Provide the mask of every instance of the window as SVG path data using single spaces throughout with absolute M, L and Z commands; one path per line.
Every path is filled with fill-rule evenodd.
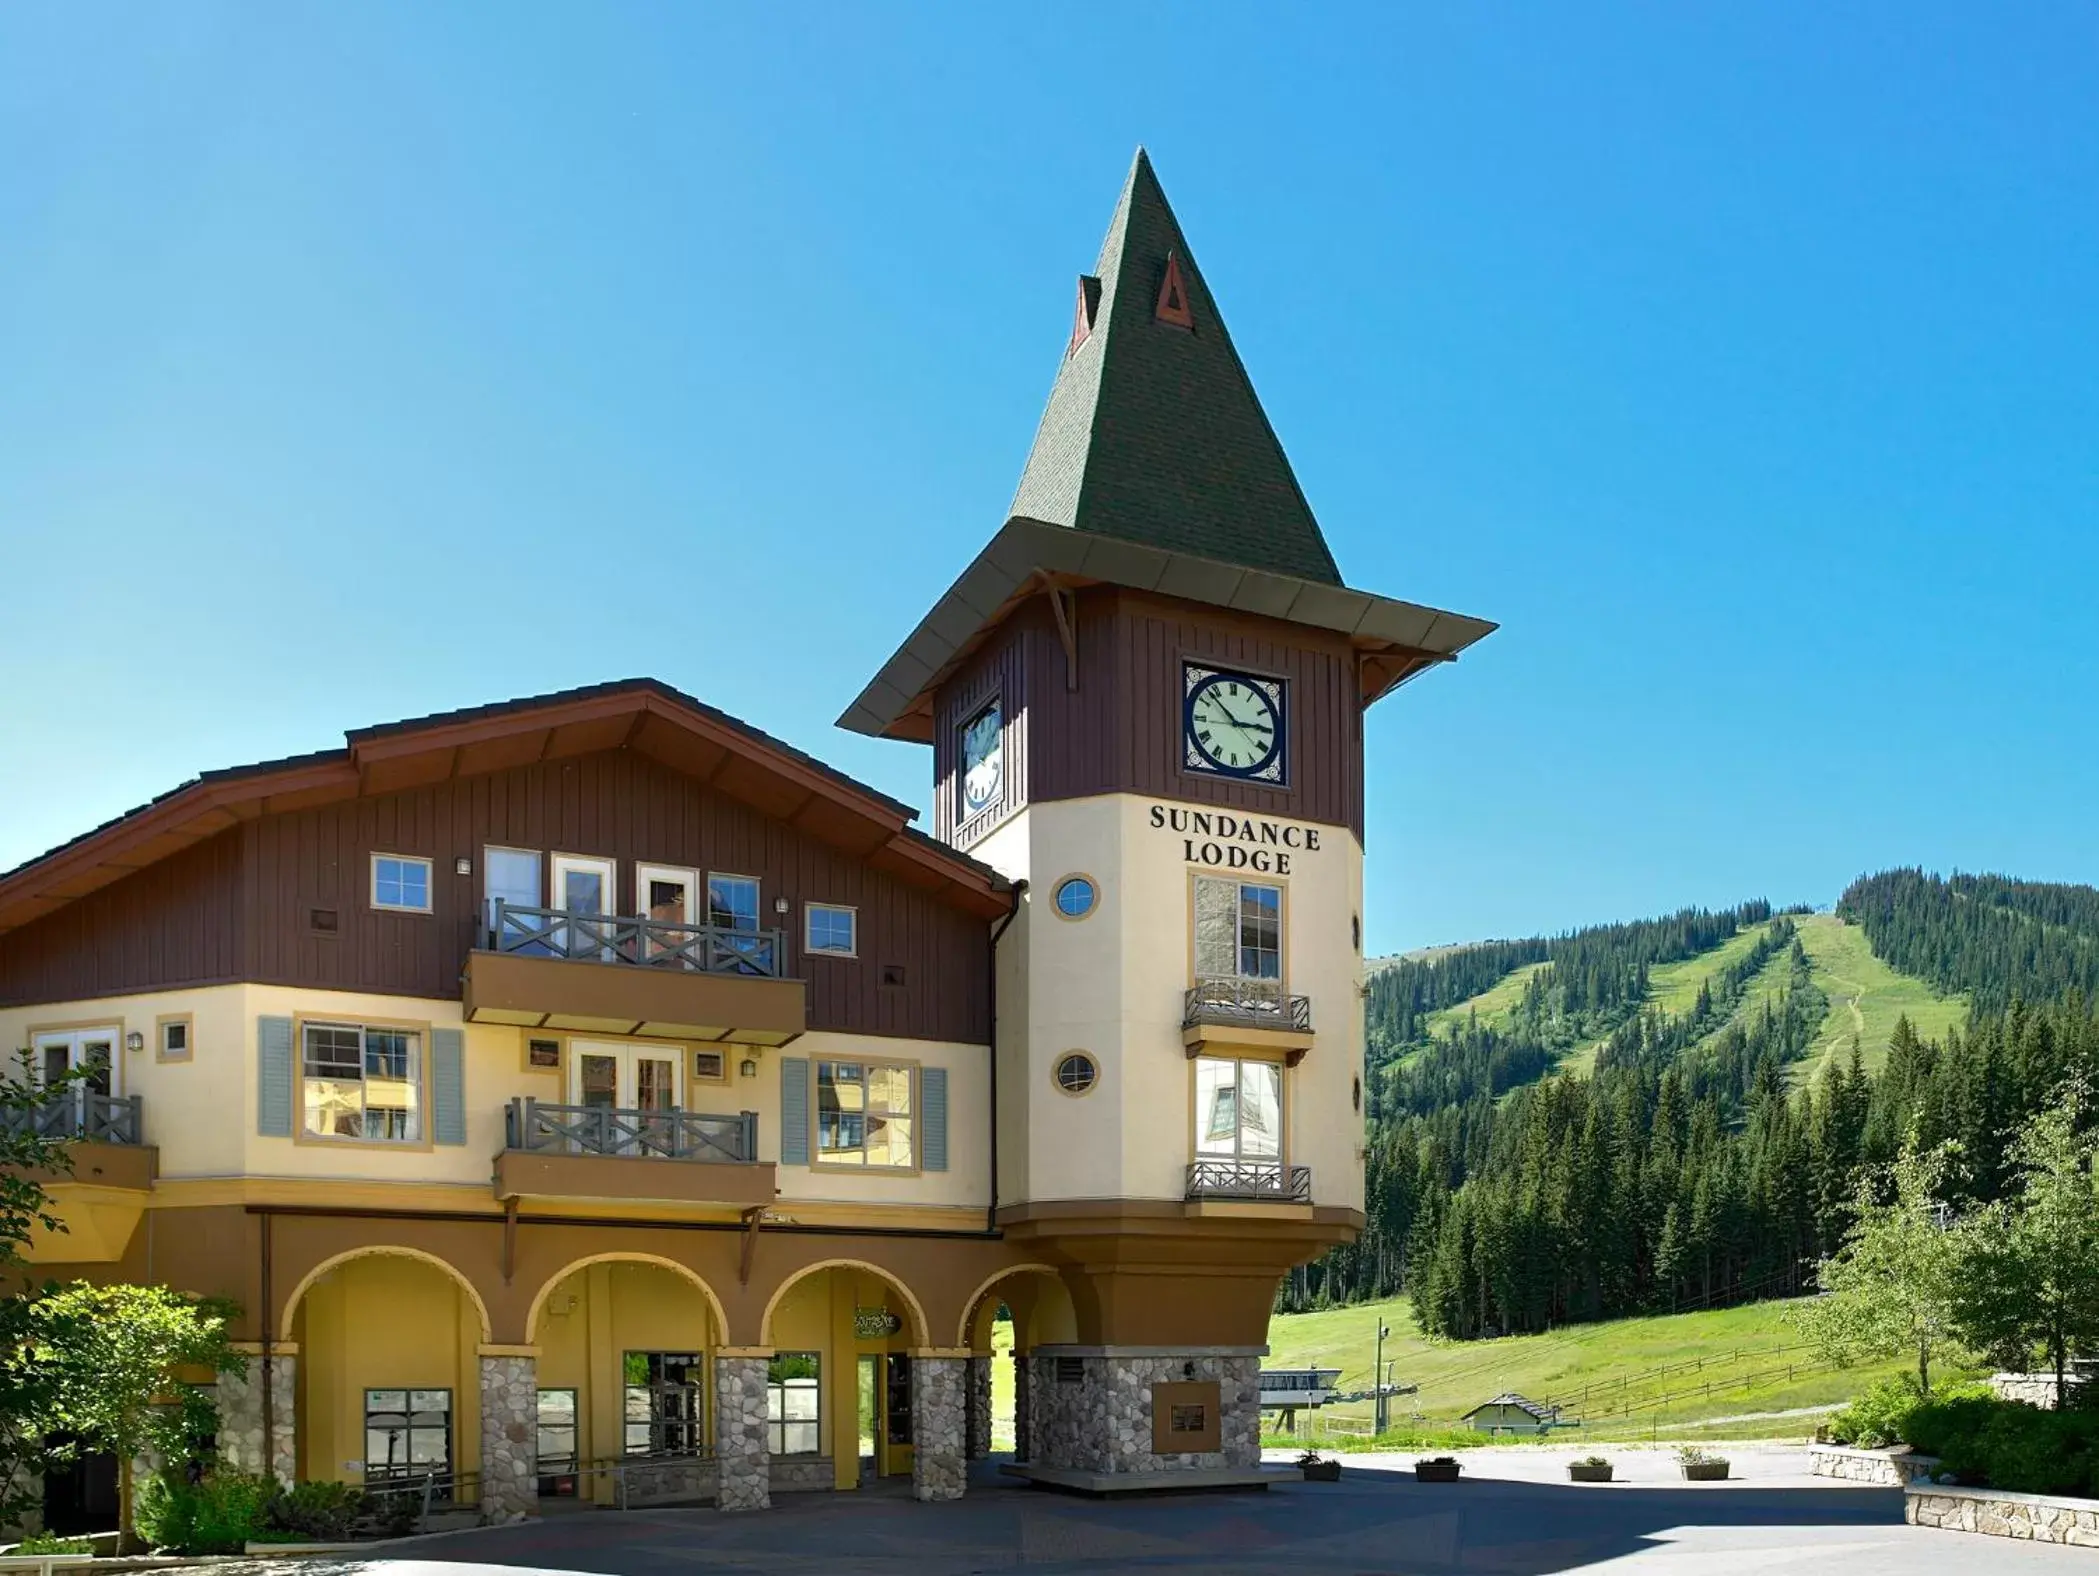
M 816 1065 L 818 1148 L 821 1163 L 875 1167 L 908 1167 L 914 1165 L 913 1130 L 913 1070 L 908 1065 L 819 1061 Z
M 1229 985 L 1228 998 L 1240 1006 L 1279 1005 L 1282 972 L 1282 889 L 1276 886 L 1200 876 L 1195 883 L 1195 970 L 1200 988 L 1222 983 Z
M 1070 1095 L 1082 1095 L 1091 1091 L 1097 1084 L 1099 1077 L 1099 1066 L 1089 1054 L 1074 1050 L 1060 1058 L 1054 1069 L 1054 1080 L 1059 1090 Z
M 537 1391 L 537 1418 L 536 1471 L 539 1479 L 538 1492 L 543 1495 L 575 1495 L 577 1487 L 577 1391 L 573 1389 L 542 1389 Z
M 754 878 L 709 873 L 707 884 L 708 898 L 708 923 L 716 927 L 741 932 L 756 932 L 759 928 L 759 882 Z
M 308 1136 L 406 1142 L 421 1140 L 420 1033 L 409 1029 L 309 1022 L 303 1026 L 302 1067 L 304 1130 Z
M 1069 919 L 1083 918 L 1092 912 L 1098 901 L 1098 890 L 1092 879 L 1084 875 L 1071 875 L 1059 882 L 1054 890 L 1054 905 L 1059 915 Z
M 703 1448 L 702 1414 L 702 1360 L 699 1354 L 687 1352 L 627 1352 L 624 1358 L 624 1453 L 629 1454 L 694 1454 Z
M 805 906 L 805 949 L 808 953 L 850 957 L 856 954 L 856 909 L 845 906 L 811 903 Z
M 365 1482 L 380 1483 L 450 1472 L 452 1435 L 451 1392 L 446 1389 L 366 1389 L 365 1394 Z
M 157 1022 L 157 1059 L 163 1061 L 187 1061 L 191 1057 L 193 1024 L 189 1016 L 161 1018 Z
M 425 858 L 373 853 L 371 873 L 372 906 L 377 909 L 424 913 L 431 912 L 431 861 Z
M 773 1456 L 821 1454 L 820 1417 L 821 1413 L 820 1356 L 815 1352 L 780 1352 L 769 1360 L 767 1376 L 767 1417 L 769 1450 Z
M 533 917 L 500 917 L 503 909 L 536 910 L 542 906 L 542 857 L 540 851 L 486 846 L 483 858 L 484 903 L 487 924 L 497 950 L 526 950 L 518 943 L 541 928 Z
M 1200 1057 L 1195 1060 L 1197 1128 L 1194 1147 L 1198 1158 L 1279 1164 L 1282 1152 L 1282 1066 L 1269 1061 Z
M 726 1076 L 725 1053 L 717 1050 L 694 1051 L 693 1064 L 693 1078 L 711 1081 L 724 1081 Z

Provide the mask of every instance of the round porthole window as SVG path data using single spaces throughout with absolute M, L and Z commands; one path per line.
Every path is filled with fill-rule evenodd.
M 1060 1091 L 1073 1096 L 1089 1093 L 1099 1080 L 1099 1066 L 1091 1056 L 1083 1052 L 1073 1051 L 1061 1057 L 1054 1068 L 1054 1079 Z
M 1058 883 L 1054 890 L 1054 901 L 1058 914 L 1068 919 L 1082 919 L 1092 912 L 1098 902 L 1098 888 L 1089 876 L 1076 874 L 1068 876 Z

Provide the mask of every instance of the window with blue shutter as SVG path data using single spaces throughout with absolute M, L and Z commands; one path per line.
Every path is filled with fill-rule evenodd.
M 923 1170 L 945 1172 L 948 1167 L 948 1122 L 947 1069 L 927 1066 L 921 1070 Z
M 257 1131 L 260 1136 L 292 1137 L 294 1128 L 293 1022 L 291 1018 L 265 1016 L 258 1019 L 258 1099 Z
M 466 1119 L 464 1106 L 463 1031 L 455 1028 L 434 1028 L 432 1032 L 432 1141 L 438 1145 L 463 1145 L 466 1141 Z
M 779 1164 L 805 1166 L 809 1163 L 809 1063 L 807 1058 L 782 1058 L 780 1062 L 781 1090 L 781 1131 L 779 1151 Z

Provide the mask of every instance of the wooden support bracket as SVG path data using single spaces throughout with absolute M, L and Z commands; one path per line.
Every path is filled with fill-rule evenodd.
M 769 1206 L 755 1205 L 746 1208 L 740 1213 L 745 1230 L 741 1250 L 739 1269 L 739 1284 L 749 1286 L 759 1231 Z
M 1068 691 L 1076 691 L 1079 686 L 1078 664 L 1075 631 L 1075 591 L 1059 586 L 1044 577 L 1044 586 L 1052 606 L 1066 659 L 1066 686 Z

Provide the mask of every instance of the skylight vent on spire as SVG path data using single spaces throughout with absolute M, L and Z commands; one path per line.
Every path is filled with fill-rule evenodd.
M 1168 252 L 1164 276 L 1155 307 L 1155 316 L 1161 321 L 1187 328 L 1193 328 L 1193 318 L 1181 272 L 1177 253 Z
M 1076 351 L 1091 333 L 1097 316 L 1101 293 L 1101 280 L 1096 276 L 1080 275 L 1078 281 L 1078 286 L 1073 327 L 1066 355 Z

